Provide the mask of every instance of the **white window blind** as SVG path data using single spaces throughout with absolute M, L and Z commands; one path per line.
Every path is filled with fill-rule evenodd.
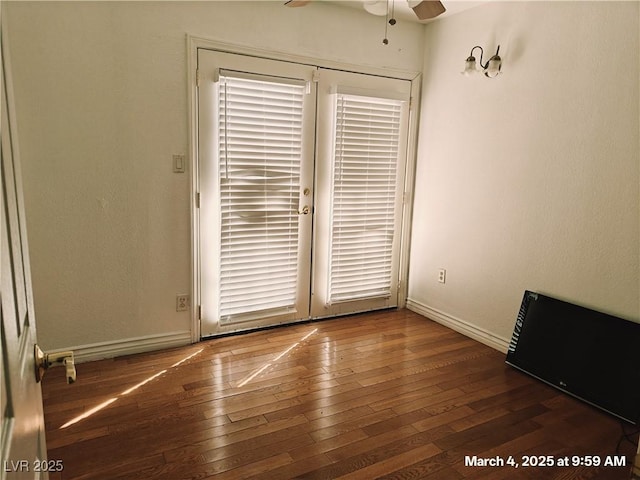
M 401 101 L 342 94 L 336 94 L 335 145 L 333 172 L 330 260 L 328 281 L 329 303 L 377 297 L 391 297 L 392 253 L 397 195 L 396 186 L 401 116 L 403 105 Z
M 293 308 L 296 296 L 298 249 L 300 161 L 302 153 L 302 120 L 305 83 L 301 81 L 232 73 L 220 71 L 218 92 L 219 110 L 218 124 L 221 242 L 219 312 L 221 322 L 229 322 L 251 312 L 267 312 Z

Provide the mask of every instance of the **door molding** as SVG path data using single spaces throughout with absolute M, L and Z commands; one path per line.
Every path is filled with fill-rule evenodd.
M 245 45 L 232 44 L 217 40 L 186 34 L 187 62 L 187 79 L 189 151 L 191 170 L 190 207 L 191 215 L 191 339 L 193 343 L 200 341 L 201 336 L 200 313 L 201 298 L 200 269 L 199 192 L 198 129 L 198 94 L 197 61 L 198 49 L 207 49 L 227 53 L 295 63 L 335 70 L 407 80 L 411 82 L 411 98 L 409 110 L 409 126 L 406 151 L 407 155 L 404 188 L 400 245 L 398 300 L 398 307 L 402 308 L 406 305 L 410 238 L 417 152 L 418 125 L 422 76 L 421 72 L 375 67 L 368 65 L 358 65 L 324 59 L 302 56 L 281 51 L 261 49 Z

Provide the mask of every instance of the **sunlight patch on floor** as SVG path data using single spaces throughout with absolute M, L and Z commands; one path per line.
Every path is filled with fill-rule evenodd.
M 306 340 L 317 332 L 319 328 L 315 328 L 304 336 L 297 342 L 291 345 L 271 360 L 252 372 L 240 381 L 235 387 L 240 388 L 246 385 L 262 373 L 269 368 L 276 362 L 288 354 Z
M 201 349 L 197 351 L 177 362 L 172 365 L 167 369 L 162 370 L 147 378 L 135 385 L 123 391 L 117 395 L 94 407 L 80 415 L 70 420 L 61 426 L 60 429 L 64 429 L 85 419 L 102 410 L 116 401 L 120 398 L 131 393 L 146 384 L 168 372 L 171 369 L 179 366 L 200 353 L 205 349 Z

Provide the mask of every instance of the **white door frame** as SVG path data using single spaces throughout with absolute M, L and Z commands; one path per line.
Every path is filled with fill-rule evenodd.
M 201 336 L 200 319 L 201 292 L 200 277 L 199 209 L 198 146 L 198 98 L 197 51 L 201 48 L 236 54 L 245 55 L 316 66 L 324 68 L 402 79 L 411 81 L 411 98 L 409 116 L 409 127 L 407 145 L 407 157 L 404 188 L 404 196 L 399 268 L 398 306 L 404 308 L 407 295 L 408 265 L 416 162 L 418 123 L 422 72 L 416 72 L 350 64 L 290 54 L 286 52 L 272 51 L 237 45 L 190 35 L 186 35 L 188 80 L 187 84 L 189 101 L 188 108 L 189 153 L 191 169 L 191 265 L 192 272 L 191 289 L 192 294 L 191 327 L 192 342 L 198 342 Z

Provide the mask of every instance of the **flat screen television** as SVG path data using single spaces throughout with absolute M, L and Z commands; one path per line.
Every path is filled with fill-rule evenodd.
M 640 324 L 530 291 L 525 291 L 506 358 L 506 363 L 561 390 L 633 424 L 640 424 Z

